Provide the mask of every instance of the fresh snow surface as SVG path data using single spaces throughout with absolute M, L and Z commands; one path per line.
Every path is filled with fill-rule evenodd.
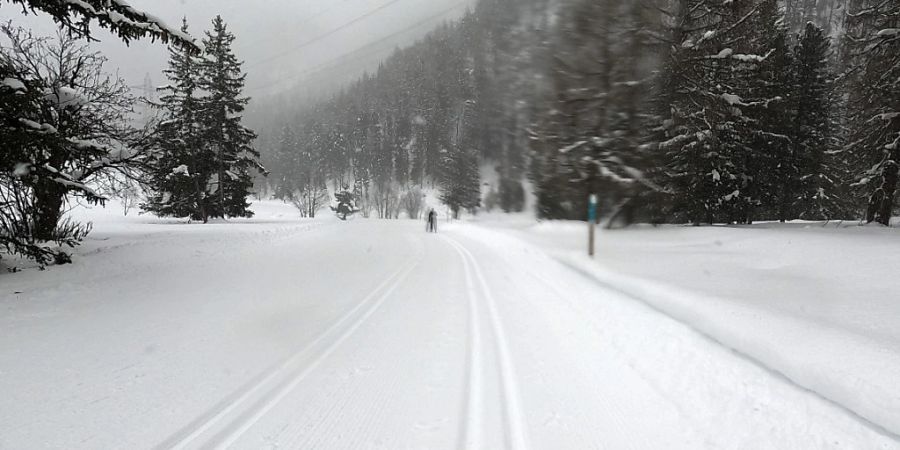
M 576 256 L 576 228 L 570 224 L 534 225 L 525 221 L 440 223 L 441 234 L 426 234 L 421 221 L 337 220 L 331 215 L 301 220 L 290 206 L 262 201 L 254 218 L 198 225 L 143 216 L 121 217 L 121 209 L 78 209 L 73 216 L 94 221 L 94 231 L 69 265 L 0 275 L 0 394 L 0 448 L 198 448 L 405 449 L 409 448 L 552 449 L 817 449 L 822 448 L 897 449 L 900 442 L 890 426 L 891 392 L 879 401 L 861 389 L 859 399 L 868 412 L 810 387 L 736 344 L 762 322 L 707 303 L 753 305 L 760 314 L 815 324 L 819 317 L 841 319 L 828 326 L 836 333 L 857 333 L 871 349 L 881 345 L 881 380 L 891 376 L 893 352 L 897 350 L 896 304 L 867 296 L 886 287 L 860 284 L 863 274 L 850 246 L 889 245 L 892 230 L 840 230 L 817 237 L 828 261 L 815 261 L 819 252 L 785 265 L 782 242 L 757 229 L 641 230 L 601 234 L 602 265 Z M 807 292 L 828 276 L 843 276 L 859 308 L 831 315 L 824 307 L 795 317 L 789 314 L 831 299 L 848 308 L 854 302 L 831 290 L 841 283 L 830 279 L 815 296 Z M 807 370 L 827 376 L 842 367 L 848 374 L 865 354 L 844 355 Z M 729 342 L 691 320 L 702 311 L 723 312 L 721 332 L 737 336 Z M 685 299 L 681 316 L 664 307 L 672 293 L 660 286 L 674 279 Z M 734 272 L 740 252 L 763 256 L 743 280 Z M 803 242 L 803 229 L 771 231 Z M 789 291 L 806 295 L 777 300 L 772 293 Z M 702 269 L 721 274 L 707 285 Z M 618 250 L 622 265 L 605 269 Z M 756 334 L 779 333 L 778 322 Z M 673 279 L 666 279 L 665 262 L 672 264 Z M 823 355 L 834 340 L 825 340 L 819 350 Z
M 13 78 L 7 77 L 0 80 L 0 86 L 4 86 L 9 88 L 15 91 L 25 91 L 26 87 L 24 83 L 20 80 Z
M 597 257 L 593 261 L 585 256 L 587 224 L 574 222 L 546 222 L 538 224 L 528 218 L 516 221 L 487 219 L 481 224 L 499 227 L 541 247 L 569 267 L 691 326 L 701 333 L 832 402 L 896 438 L 900 435 L 900 307 L 897 295 L 900 283 L 894 274 L 900 262 L 900 228 L 858 227 L 855 222 L 763 224 L 746 227 L 638 227 L 626 230 L 600 230 L 598 236 Z

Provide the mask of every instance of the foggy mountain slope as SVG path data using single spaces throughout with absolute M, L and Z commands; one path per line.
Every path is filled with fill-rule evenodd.
M 396 49 L 378 67 L 336 93 L 309 99 L 288 94 L 279 100 L 260 104 L 269 118 L 260 129 L 259 147 L 265 163 L 273 168 L 272 176 L 259 182 L 267 195 L 288 196 L 297 190 L 319 189 L 324 181 L 356 191 L 376 191 L 385 195 L 414 186 L 434 186 L 464 178 L 453 195 L 468 209 L 479 203 L 477 165 L 490 163 L 500 169 L 498 187 L 504 208 L 521 209 L 525 197 L 521 181 L 527 168 L 528 128 L 537 110 L 528 104 L 547 87 L 543 79 L 548 55 L 544 40 L 551 38 L 550 26 L 553 16 L 553 3 L 545 0 L 520 1 L 492 0 L 480 2 L 459 20 L 441 24 L 413 45 Z M 311 178 L 299 185 L 299 173 L 312 172 Z
M 284 51 L 274 53 L 269 56 L 248 62 L 248 71 L 260 70 L 264 72 L 256 74 L 260 81 L 249 86 L 247 92 L 255 98 L 248 112 L 248 122 L 262 130 L 269 129 L 312 104 L 325 101 L 329 96 L 354 83 L 365 72 L 373 72 L 397 49 L 411 45 L 443 22 L 455 20 L 472 4 L 466 0 L 457 0 L 426 14 L 413 14 L 408 17 L 408 24 L 401 27 L 384 27 L 370 34 L 371 39 L 345 48 L 340 46 L 332 48 L 327 57 L 310 59 L 311 63 L 298 68 L 295 64 L 299 56 L 309 52 L 310 47 L 331 40 L 332 33 L 343 26 L 324 32 L 309 39 L 301 40 Z M 357 18 L 368 18 L 367 14 L 359 14 Z M 388 14 L 388 9 L 380 14 Z
M 183 17 L 188 19 L 195 37 L 199 37 L 215 15 L 221 15 L 238 38 L 235 44 L 236 55 L 247 63 L 249 88 L 257 96 L 292 90 L 303 79 L 298 73 L 329 76 L 329 71 L 319 71 L 324 67 L 333 67 L 331 75 L 356 76 L 373 63 L 370 58 L 364 67 L 353 64 L 335 67 L 339 56 L 352 53 L 382 39 L 384 44 L 373 48 L 383 56 L 386 49 L 409 43 L 423 34 L 438 20 L 459 17 L 471 0 L 440 0 L 425 2 L 414 0 L 266 0 L 248 8 L 246 3 L 238 0 L 133 0 L 132 5 L 152 12 L 171 26 L 179 26 Z M 103 30 L 97 30 L 95 37 L 102 41 L 93 46 L 110 58 L 113 70 L 118 69 L 131 85 L 139 86 L 147 73 L 158 86 L 164 83 L 161 74 L 167 59 L 166 46 L 142 40 L 136 41 L 126 46 Z M 0 8 L 0 19 L 28 25 L 41 34 L 51 34 L 55 27 L 49 19 L 40 15 L 23 17 L 17 8 L 4 4 Z M 299 50 L 299 45 L 316 39 Z
M 423 39 L 393 52 L 376 68 L 334 93 L 311 81 L 306 95 L 288 93 L 259 101 L 253 115 L 260 131 L 259 148 L 274 176 L 258 181 L 263 194 L 286 198 L 298 191 L 347 189 L 385 199 L 421 186 L 440 187 L 442 196 L 454 196 L 452 210 L 498 206 L 506 212 L 522 210 L 526 186 L 537 199 L 537 214 L 544 218 L 582 219 L 589 193 L 601 193 L 600 210 L 625 221 L 750 222 L 763 219 L 849 217 L 859 214 L 864 185 L 876 179 L 868 172 L 877 159 L 874 150 L 851 157 L 843 151 L 841 91 L 848 85 L 833 82 L 840 69 L 836 56 L 846 47 L 844 6 L 840 2 L 759 0 L 738 9 L 716 4 L 710 16 L 697 13 L 707 1 L 610 2 L 484 0 L 460 19 L 439 25 Z M 496 176 L 480 179 L 478 166 L 496 170 Z M 699 146 L 721 146 L 722 151 L 691 153 Z M 719 79 L 719 66 L 730 67 L 727 83 Z M 716 136 L 715 145 L 704 141 L 704 136 Z

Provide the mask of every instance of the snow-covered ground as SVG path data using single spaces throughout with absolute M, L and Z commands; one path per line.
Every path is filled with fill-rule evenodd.
M 898 283 L 889 276 L 898 259 L 896 230 L 841 230 L 700 228 L 640 229 L 602 234 L 598 263 L 577 255 L 585 229 L 577 224 L 537 224 L 529 220 L 486 220 L 442 225 L 440 235 L 425 234 L 423 224 L 413 221 L 298 219 L 290 206 L 263 202 L 254 219 L 199 225 L 141 217 L 121 217 L 120 210 L 80 210 L 74 214 L 95 220 L 95 229 L 71 265 L 0 275 L 0 448 L 463 448 L 608 449 L 711 448 L 900 448 L 898 420 L 900 308 L 891 296 Z
M 895 437 L 900 436 L 900 300 L 900 280 L 895 273 L 900 264 L 900 228 L 864 227 L 847 223 L 771 223 L 736 227 L 640 226 L 622 230 L 599 230 L 595 259 L 586 257 L 587 224 L 574 222 L 541 222 L 521 216 L 494 216 L 478 220 L 483 227 L 498 229 L 532 243 L 571 268 L 684 323 L 742 355 L 841 406 Z

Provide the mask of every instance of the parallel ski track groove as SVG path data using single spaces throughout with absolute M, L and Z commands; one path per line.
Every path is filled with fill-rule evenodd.
M 494 345 L 498 360 L 506 437 L 507 447 L 513 450 L 528 450 L 528 441 L 523 411 L 519 401 L 519 390 L 506 332 L 500 317 L 493 294 L 488 285 L 481 267 L 470 251 L 455 239 L 442 235 L 449 244 L 454 247 L 461 257 L 466 270 L 466 278 L 470 301 L 470 318 L 474 316 L 476 321 L 470 324 L 470 330 L 475 330 L 478 323 L 475 300 L 471 294 L 474 289 L 472 285 L 470 272 L 474 274 L 486 305 L 489 321 L 494 337 Z M 473 419 L 467 412 L 464 442 L 467 448 L 478 448 L 480 443 L 471 438 L 481 438 L 481 434 L 472 434 Z M 468 401 L 470 406 L 475 396 L 481 399 L 480 392 L 475 392 L 470 387 Z M 479 343 L 470 336 L 470 343 Z M 480 387 L 481 380 L 477 378 L 475 380 Z M 475 432 L 481 432 L 476 425 Z M 471 357 L 470 352 L 470 361 L 478 361 Z M 475 368 L 480 370 L 480 366 L 476 364 Z M 476 400 L 478 407 L 481 401 Z M 469 384 L 473 381 L 470 377 Z
M 335 341 L 319 354 L 298 374 L 294 376 L 287 385 L 280 388 L 271 399 L 263 399 L 251 409 L 246 411 L 236 420 L 235 427 L 230 426 L 225 430 L 232 430 L 229 432 L 221 433 L 213 438 L 213 442 L 218 442 L 213 448 L 222 449 L 230 447 L 248 430 L 292 391 L 316 368 L 373 315 L 402 282 L 419 264 L 419 260 L 408 266 L 396 280 L 373 303 L 358 320 L 354 321 L 350 327 L 343 331 Z M 247 416 L 252 410 L 257 410 L 248 418 Z
M 420 251 L 414 262 L 401 267 L 382 282 L 357 304 L 312 341 L 287 359 L 262 373 L 204 414 L 157 446 L 158 449 L 214 448 L 225 448 L 232 444 L 294 388 L 317 366 L 364 323 L 384 302 L 411 272 L 422 262 L 422 255 Z M 230 415 L 234 415 L 231 425 L 204 442 L 194 445 L 204 434 L 213 429 Z M 321 347 L 326 339 L 336 335 L 332 344 L 317 352 L 317 347 Z M 312 358 L 306 365 L 299 365 L 305 358 Z
M 446 240 L 461 257 L 466 284 L 468 304 L 468 318 L 466 376 L 464 384 L 466 395 L 461 413 L 464 418 L 460 422 L 459 440 L 457 444 L 458 449 L 473 449 L 482 447 L 483 401 L 483 370 L 481 366 L 483 360 L 480 316 L 478 312 L 477 293 L 468 260 L 455 244 L 456 243 Z

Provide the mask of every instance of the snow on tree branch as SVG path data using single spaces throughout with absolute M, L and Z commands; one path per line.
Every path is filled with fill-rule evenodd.
M 158 39 L 165 43 L 171 43 L 199 52 L 200 46 L 192 36 L 175 28 L 170 27 L 159 18 L 133 7 L 123 0 L 4 0 L 22 6 L 24 12 L 38 11 L 49 14 L 56 22 L 71 31 L 86 37 L 91 38 L 91 21 L 96 20 L 101 28 L 107 28 L 126 42 L 136 39 L 147 37 L 153 40 Z

